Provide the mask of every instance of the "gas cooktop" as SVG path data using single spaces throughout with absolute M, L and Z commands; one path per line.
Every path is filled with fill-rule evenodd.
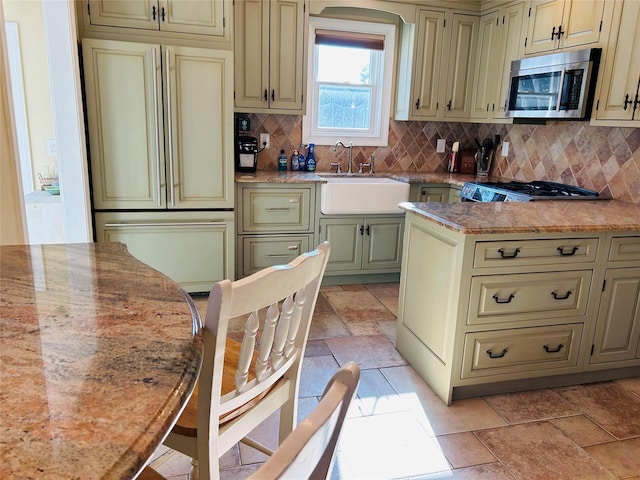
M 590 200 L 597 199 L 599 195 L 597 192 L 569 185 L 552 182 L 542 181 L 523 182 L 515 181 L 508 182 L 466 182 L 460 195 L 465 201 L 487 202 L 503 201 L 520 202 L 526 202 L 536 200 L 556 200 L 575 199 Z

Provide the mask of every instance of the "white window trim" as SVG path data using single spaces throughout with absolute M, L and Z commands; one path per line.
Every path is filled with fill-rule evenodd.
M 382 95 L 380 101 L 379 120 L 375 122 L 374 131 L 367 135 L 354 131 L 327 132 L 326 134 L 319 134 L 311 131 L 312 121 L 311 114 L 304 115 L 302 119 L 302 141 L 306 144 L 313 143 L 317 145 L 334 145 L 338 140 L 345 141 L 350 141 L 354 144 L 366 146 L 388 146 L 388 137 L 392 98 L 393 71 L 395 48 L 395 25 L 391 24 L 375 23 L 334 19 L 322 17 L 310 17 L 309 24 L 307 90 L 307 112 L 311 112 L 316 101 L 314 84 L 315 54 L 315 30 L 318 29 L 380 34 L 385 36 L 384 62 L 383 71 L 384 79 L 381 85 Z

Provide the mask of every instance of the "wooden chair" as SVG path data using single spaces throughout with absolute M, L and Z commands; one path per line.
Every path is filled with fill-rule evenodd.
M 247 437 L 249 433 L 275 411 L 280 410 L 279 444 L 292 432 L 296 424 L 300 372 L 311 320 L 320 286 L 329 256 L 330 246 L 327 241 L 313 251 L 300 256 L 287 265 L 270 267 L 238 281 L 222 280 L 213 286 L 209 296 L 204 325 L 204 347 L 203 364 L 196 389 L 180 417 L 163 444 L 193 458 L 192 479 L 206 480 L 219 478 L 219 457 L 240 441 L 270 455 L 273 451 Z M 232 318 L 244 321 L 244 333 L 241 343 L 227 337 L 229 322 Z
M 349 362 L 339 369 L 329 382 L 318 405 L 306 419 L 299 424 L 296 428 L 281 444 L 273 454 L 255 473 L 247 478 L 250 480 L 300 479 L 326 480 L 331 474 L 338 442 L 344 420 L 351 402 L 356 392 L 360 377 L 360 370 L 356 362 Z
M 248 480 L 303 479 L 326 480 L 331 474 L 340 433 L 350 404 L 355 395 L 360 377 L 360 370 L 356 362 L 349 362 L 339 369 L 333 376 L 326 387 L 321 400 L 308 417 L 298 425 L 295 429 L 281 444 L 272 455 Z M 161 480 L 165 478 L 147 466 L 137 480 Z

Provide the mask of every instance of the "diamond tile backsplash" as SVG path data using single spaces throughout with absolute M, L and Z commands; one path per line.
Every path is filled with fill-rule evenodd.
M 475 141 L 500 135 L 501 142 L 510 142 L 508 156 L 501 156 L 502 145 L 498 146 L 492 167 L 492 175 L 521 181 L 544 180 L 564 183 L 594 190 L 605 196 L 640 204 L 640 129 L 628 127 L 594 127 L 583 121 L 567 122 L 552 121 L 544 125 L 516 125 L 443 122 L 391 121 L 388 147 L 353 147 L 354 171 L 359 163 L 367 163 L 374 154 L 376 172 L 446 172 L 447 155 L 454 141 L 459 141 L 461 149 L 476 149 Z M 294 149 L 300 148 L 302 133 L 302 116 L 251 114 L 251 135 L 259 137 L 259 133 L 270 133 L 272 146 L 258 155 L 258 170 L 276 170 L 278 153 L 283 148 L 289 157 Z M 329 146 L 317 145 L 315 151 L 318 171 L 330 171 L 332 162 L 340 161 L 345 170 L 347 153 L 343 148 L 334 153 Z M 447 148 L 446 153 L 435 153 L 438 138 L 446 138 Z

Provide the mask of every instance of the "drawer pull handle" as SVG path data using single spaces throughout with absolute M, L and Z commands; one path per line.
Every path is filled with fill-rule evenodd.
M 298 250 L 298 245 L 290 245 L 289 247 L 288 245 L 288 250 L 291 251 Z
M 510 294 L 508 298 L 505 300 L 501 300 L 496 293 L 495 295 L 494 293 L 493 298 L 497 304 L 505 304 L 510 303 L 515 296 L 514 294 Z
M 291 210 L 291 208 L 287 207 L 274 207 L 270 208 L 266 208 L 265 210 L 271 212 L 286 212 Z
M 269 255 L 265 255 L 269 258 L 288 258 L 292 255 L 288 254 L 267 254 Z
M 508 350 L 505 348 L 499 353 L 493 353 L 491 349 L 487 350 L 486 352 L 490 358 L 494 359 L 497 358 L 501 358 L 505 356 Z
M 562 256 L 571 256 L 575 254 L 578 251 L 579 247 L 575 246 L 569 251 L 566 251 L 565 253 L 564 247 L 560 246 L 561 247 L 557 247 L 557 249 Z
M 573 292 L 569 290 L 564 296 L 559 296 L 556 292 L 556 291 L 551 292 L 551 294 L 555 300 L 564 300 L 569 298 L 569 297 L 572 293 Z
M 543 346 L 544 350 L 548 353 L 557 353 L 561 351 L 561 349 L 565 346 L 562 344 L 558 344 L 557 348 L 553 349 L 549 348 L 549 346 L 548 344 Z
M 504 248 L 497 249 L 500 254 L 502 258 L 516 258 L 520 251 L 520 249 L 519 247 L 514 250 L 513 254 L 507 255 L 505 255 L 505 253 Z

